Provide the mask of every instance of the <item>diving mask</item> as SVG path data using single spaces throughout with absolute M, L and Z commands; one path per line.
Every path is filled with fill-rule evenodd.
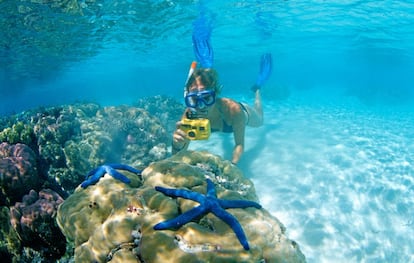
M 186 94 L 185 99 L 185 103 L 187 107 L 192 108 L 204 108 L 204 106 L 210 106 L 214 104 L 215 102 L 215 92 L 212 90 L 204 90 L 206 91 L 197 92 L 193 92 Z

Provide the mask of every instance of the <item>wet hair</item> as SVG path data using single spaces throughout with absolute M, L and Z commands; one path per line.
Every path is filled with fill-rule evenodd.
M 199 79 L 201 83 L 203 83 L 205 87 L 208 87 L 213 89 L 217 95 L 220 93 L 221 89 L 221 85 L 219 84 L 217 71 L 211 68 L 198 68 L 200 69 L 196 69 L 190 77 L 187 83 L 186 87 L 187 91 L 188 91 L 190 87 L 194 84 L 197 79 Z

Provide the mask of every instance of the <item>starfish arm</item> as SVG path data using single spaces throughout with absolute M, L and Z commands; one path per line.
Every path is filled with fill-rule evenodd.
M 207 194 L 205 195 L 212 197 L 216 197 L 216 191 L 214 183 L 209 179 L 206 179 L 207 183 Z
M 161 230 L 173 228 L 173 229 L 177 229 L 181 227 L 183 225 L 200 216 L 206 213 L 207 212 L 205 208 L 201 205 L 196 207 L 189 210 L 175 218 L 165 221 L 161 222 L 157 224 L 152 228 L 155 230 Z
M 134 167 L 129 166 L 124 164 L 118 164 L 114 163 L 112 164 L 108 164 L 108 166 L 112 167 L 114 169 L 124 170 L 128 171 L 132 173 L 139 174 L 141 174 L 142 171 L 134 168 Z
M 155 189 L 170 197 L 179 197 L 199 202 L 200 205 L 172 219 L 159 223 L 154 226 L 154 230 L 160 230 L 172 228 L 178 228 L 194 219 L 211 212 L 231 227 L 236 235 L 240 243 L 246 251 L 250 249 L 250 248 L 245 234 L 238 220 L 231 214 L 224 210 L 228 208 L 239 208 L 254 207 L 260 209 L 261 205 L 255 202 L 247 200 L 222 200 L 217 198 L 214 184 L 211 180 L 207 179 L 207 194 L 203 195 L 197 192 L 193 192 L 185 189 L 173 189 L 156 186 Z
M 220 207 L 213 207 L 211 212 L 226 223 L 232 228 L 238 239 L 241 244 L 245 250 L 249 250 L 250 248 L 247 239 L 243 230 L 240 224 L 236 218 L 232 215 Z
M 129 184 L 131 182 L 130 179 L 110 166 L 104 165 L 106 173 L 110 174 L 110 175 L 116 179 L 121 181 L 127 184 Z
M 90 175 L 88 179 L 83 182 L 82 182 L 81 186 L 82 188 L 86 188 L 89 186 L 94 184 L 99 181 L 99 180 L 106 172 L 104 167 L 102 166 L 99 167 L 93 170 L 96 173 Z
M 193 192 L 185 189 L 176 189 L 166 188 L 158 186 L 156 186 L 155 189 L 156 190 L 163 193 L 164 194 L 171 197 L 181 197 L 187 199 L 188 199 L 201 203 L 205 200 L 205 196 L 197 192 Z
M 98 167 L 88 172 L 85 178 L 86 181 L 90 176 L 91 176 L 95 174 L 101 167 L 101 166 Z
M 220 206 L 225 209 L 230 208 L 239 208 L 254 207 L 258 209 L 260 209 L 262 206 L 259 204 L 255 202 L 247 200 L 227 200 L 219 199 L 217 200 Z

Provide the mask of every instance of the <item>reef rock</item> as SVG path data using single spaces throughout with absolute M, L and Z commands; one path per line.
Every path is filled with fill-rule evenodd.
M 286 237 L 284 227 L 279 221 L 263 208 L 229 209 L 225 210 L 237 218 L 243 229 L 250 245 L 250 250 L 244 250 L 231 227 L 210 213 L 195 221 L 186 224 L 175 230 L 154 230 L 153 227 L 158 223 L 173 218 L 199 204 L 187 199 L 169 197 L 155 190 L 155 186 L 185 189 L 205 194 L 207 177 L 215 184 L 218 199 L 240 199 L 258 201 L 251 181 L 243 177 L 241 171 L 229 162 L 209 153 L 184 151 L 167 159 L 152 163 L 142 173 L 142 178 L 132 173 L 122 172 L 131 180 L 131 184 L 125 184 L 106 174 L 99 182 L 84 189 L 80 187 L 59 206 L 57 217 L 57 222 L 67 239 L 75 248 L 75 262 L 181 262 L 306 262 L 297 244 Z
M 66 248 L 65 238 L 56 223 L 55 219 L 58 206 L 64 201 L 57 193 L 49 189 L 44 189 L 38 193 L 32 190 L 31 190 L 29 194 L 24 196 L 22 202 L 17 202 L 10 210 L 10 218 L 11 224 L 18 236 L 23 246 L 32 248 L 40 253 L 44 258 L 53 259 L 57 259 L 64 255 Z
M 0 144 L 0 205 L 9 205 L 14 203 L 19 200 L 32 189 L 39 189 L 44 180 L 41 179 L 38 174 L 37 167 L 36 154 L 27 145 L 19 143 L 15 144 L 11 144 L 4 142 Z

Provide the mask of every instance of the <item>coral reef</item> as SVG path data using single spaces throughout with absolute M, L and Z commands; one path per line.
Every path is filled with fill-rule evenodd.
M 142 179 L 129 172 L 122 172 L 132 181 L 129 185 L 106 175 L 95 184 L 85 188 L 78 187 L 72 195 L 58 208 L 57 221 L 66 238 L 75 248 L 75 262 L 82 262 L 219 262 L 305 262 L 305 258 L 296 243 L 286 238 L 284 226 L 264 209 L 249 208 L 225 210 L 235 217 L 243 228 L 250 245 L 250 250 L 244 250 L 232 229 L 224 222 L 210 213 L 175 230 L 153 230 L 154 224 L 171 219 L 197 206 L 197 202 L 181 198 L 173 199 L 155 190 L 155 186 L 184 189 L 205 194 L 207 178 L 215 185 L 217 197 L 224 200 L 245 200 L 258 201 L 251 180 L 244 178 L 240 170 L 229 162 L 209 153 L 184 151 L 169 158 L 150 164 L 142 173 Z
M 41 179 L 38 174 L 37 167 L 36 154 L 27 145 L 19 143 L 14 145 L 4 142 L 0 144 L 0 205 L 8 205 L 13 204 L 17 201 L 21 200 L 22 197 L 32 189 L 39 190 L 44 180 Z
M 137 167 L 143 167 L 154 161 L 164 159 L 167 155 L 167 147 L 170 137 L 157 117 L 152 116 L 144 109 L 128 106 L 104 107 L 91 103 L 77 104 L 57 107 L 43 108 L 14 115 L 7 119 L 0 120 L 0 141 L 11 143 L 26 143 L 38 156 L 39 161 L 38 168 L 40 175 L 52 182 L 58 182 L 66 190 L 70 192 L 83 180 L 90 167 L 95 167 L 107 163 L 127 163 Z
M 10 143 L 11 144 L 20 143 L 29 144 L 29 145 L 33 142 L 34 138 L 34 133 L 32 127 L 20 121 L 19 121 L 4 129 L 4 130 L 0 132 L 0 141 L 6 141 Z
M 43 257 L 50 259 L 57 259 L 64 255 L 66 248 L 65 238 L 55 222 L 56 213 L 58 205 L 62 203 L 63 199 L 56 193 L 49 189 L 44 189 L 38 193 L 33 190 L 31 190 L 29 194 L 24 196 L 22 202 L 17 202 L 10 210 L 10 219 L 12 227 L 16 232 L 23 246 L 32 248 L 40 253 Z
M 51 189 L 65 199 L 82 182 L 90 169 L 106 163 L 128 163 L 138 168 L 147 166 L 150 162 L 167 158 L 167 144 L 170 138 L 159 119 L 143 109 L 130 106 L 104 107 L 93 103 L 77 103 L 70 105 L 65 105 L 47 108 L 43 107 L 0 118 L 0 257 L 8 262 L 54 262 L 64 251 L 64 247 L 56 240 L 65 240 L 56 227 L 53 213 L 49 214 L 41 212 L 39 206 L 48 207 L 56 206 L 57 198 L 54 204 L 47 204 L 50 200 L 45 197 L 47 190 L 40 189 Z M 34 197 L 38 191 L 40 199 L 30 204 L 26 200 Z M 164 106 L 167 112 L 169 106 L 152 98 L 153 102 Z M 71 248 L 63 257 L 71 259 Z M 30 216 L 36 216 L 41 222 Z M 28 196 L 22 201 L 24 194 Z M 13 225 L 9 224 L 12 219 Z M 51 237 L 56 239 L 52 242 Z
M 181 103 L 177 102 L 174 98 L 166 96 L 158 95 L 156 96 L 143 98 L 139 100 L 133 105 L 139 108 L 145 109 L 147 111 L 152 115 L 159 118 L 160 122 L 164 124 L 168 134 L 172 134 L 176 128 L 176 124 L 177 120 L 181 119 L 183 113 L 186 107 Z
M 17 236 L 15 235 L 16 242 L 11 241 L 12 237 L 13 236 L 9 235 L 11 227 L 10 222 L 10 217 L 9 210 L 8 208 L 4 206 L 0 206 L 0 257 L 2 260 L 2 262 L 12 262 L 12 258 L 14 253 L 13 252 L 14 248 L 12 247 L 11 243 L 19 243 L 17 240 Z

